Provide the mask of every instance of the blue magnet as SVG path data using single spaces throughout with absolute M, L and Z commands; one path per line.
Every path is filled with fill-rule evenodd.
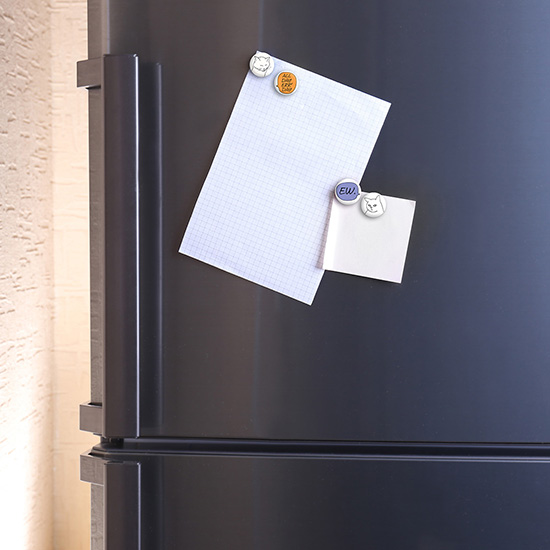
M 334 192 L 336 197 L 339 202 L 343 204 L 348 205 L 354 204 L 359 201 L 360 197 L 361 191 L 359 184 L 355 181 L 350 179 L 344 179 L 339 182 L 336 186 Z

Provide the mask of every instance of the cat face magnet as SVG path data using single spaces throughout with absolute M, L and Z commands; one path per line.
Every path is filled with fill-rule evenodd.
M 274 68 L 274 61 L 269 54 L 262 52 L 257 52 L 250 60 L 249 66 L 251 71 L 255 76 L 260 77 L 264 77 L 268 76 L 273 72 Z
M 373 218 L 379 217 L 385 213 L 386 209 L 386 201 L 383 196 L 376 192 L 369 192 L 362 195 L 360 204 L 362 212 L 367 216 Z

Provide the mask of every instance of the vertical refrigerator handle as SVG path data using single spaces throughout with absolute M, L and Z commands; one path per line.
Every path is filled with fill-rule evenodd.
M 138 57 L 134 55 L 108 55 L 78 63 L 77 85 L 90 88 L 90 176 L 92 339 L 92 401 L 87 407 L 84 428 L 110 438 L 137 437 L 139 433 L 139 340 L 140 312 L 139 289 L 139 138 Z M 94 395 L 94 373 L 99 381 Z M 101 417 L 94 412 L 101 405 Z
M 105 364 L 103 389 L 104 393 L 103 432 L 106 437 L 134 437 L 138 435 L 139 401 L 139 245 L 139 185 L 138 156 L 139 152 L 138 77 L 138 57 L 129 56 L 105 56 L 103 66 L 103 95 L 105 135 L 105 315 Z
M 93 454 L 92 450 L 81 455 L 80 468 L 80 480 L 92 484 L 92 548 L 106 550 L 141 550 L 141 528 L 142 524 L 141 495 L 141 463 L 133 461 L 117 461 L 107 460 Z
M 141 550 L 141 510 L 140 463 L 108 462 L 104 464 L 104 550 Z

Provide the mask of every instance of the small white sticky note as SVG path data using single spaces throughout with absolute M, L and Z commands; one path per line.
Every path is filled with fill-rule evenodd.
M 387 209 L 381 217 L 371 218 L 365 216 L 358 205 L 349 206 L 341 204 L 334 198 L 332 202 L 332 206 L 323 262 L 324 269 L 393 282 L 401 283 L 416 203 L 412 200 L 386 196 Z

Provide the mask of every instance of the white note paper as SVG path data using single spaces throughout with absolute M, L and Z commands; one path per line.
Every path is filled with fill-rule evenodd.
M 272 77 L 259 78 L 248 72 L 180 246 L 180 252 L 308 304 L 312 302 L 324 271 L 321 264 L 332 192 L 337 182 L 344 178 L 361 179 L 389 108 L 389 103 L 275 58 L 275 69 Z M 273 82 L 275 75 L 282 71 L 292 71 L 298 78 L 298 88 L 294 94 L 285 97 L 276 91 Z
M 386 196 L 386 211 L 381 217 L 370 218 L 363 214 L 358 203 L 351 205 L 344 205 L 333 199 L 323 264 L 325 269 L 387 281 L 401 283 L 416 203 L 411 200 Z

